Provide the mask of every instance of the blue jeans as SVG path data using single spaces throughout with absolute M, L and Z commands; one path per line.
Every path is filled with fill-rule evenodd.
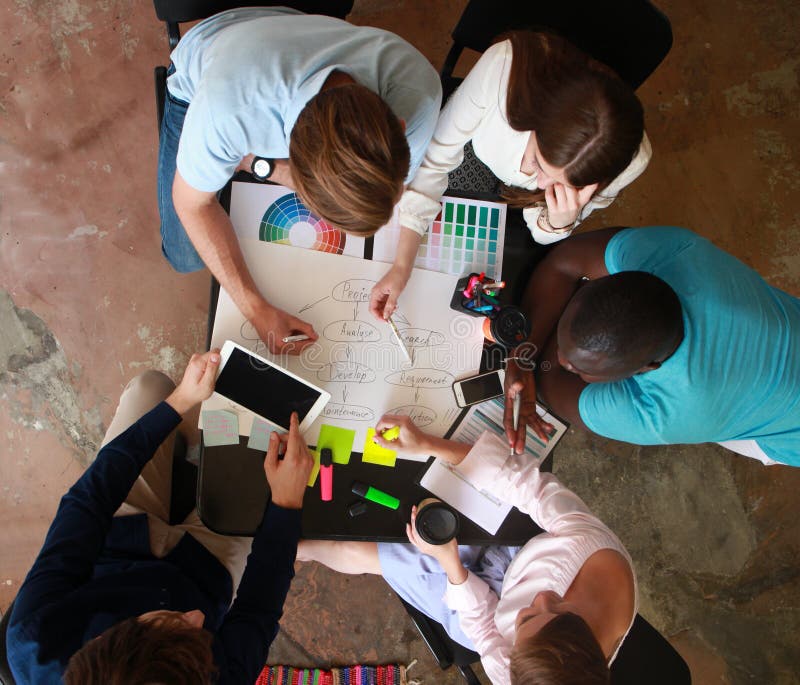
M 167 88 L 165 99 L 159 146 L 158 171 L 158 196 L 161 224 L 162 252 L 173 268 L 181 274 L 200 270 L 205 266 L 193 245 L 175 211 L 172 195 L 172 188 L 176 172 L 176 161 L 179 143 L 188 104 L 171 96 Z M 174 73 L 174 66 L 169 66 L 168 74 Z

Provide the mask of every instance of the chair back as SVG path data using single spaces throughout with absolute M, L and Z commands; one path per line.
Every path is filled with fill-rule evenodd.
M 240 7 L 277 5 L 294 8 L 308 14 L 320 14 L 337 17 L 342 19 L 352 10 L 353 0 L 302 0 L 278 2 L 266 2 L 262 0 L 153 0 L 157 17 L 162 21 L 179 23 L 193 21 L 205 18 L 226 10 Z
M 640 685 L 644 683 L 651 685 L 691 685 L 691 674 L 687 664 L 681 656 L 663 636 L 638 613 L 632 626 L 611 668 L 611 685 Z
M 9 621 L 14 605 L 13 600 L 0 620 L 0 685 L 15 685 L 15 680 L 13 677 L 8 660 L 7 643 L 6 639 Z
M 587 54 L 609 66 L 634 89 L 638 88 L 658 66 L 670 50 L 672 43 L 672 32 L 670 23 L 666 16 L 647 0 L 565 0 L 558 2 L 535 0 L 527 2 L 516 0 L 470 0 L 452 34 L 454 45 L 442 71 L 443 79 L 450 78 L 459 54 L 464 47 L 483 52 L 489 47 L 495 37 L 508 30 L 528 28 L 551 29 L 565 37 Z M 455 51 L 455 59 L 450 58 Z
M 153 0 L 157 17 L 166 23 L 171 51 L 176 46 L 180 38 L 178 23 L 188 22 L 204 19 L 220 12 L 234 8 L 256 6 L 281 6 L 294 8 L 308 14 L 320 14 L 344 19 L 352 9 L 354 0 L 285 0 L 281 2 L 266 2 L 262 0 Z

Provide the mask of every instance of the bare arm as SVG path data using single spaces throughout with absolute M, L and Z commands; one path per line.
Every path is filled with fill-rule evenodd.
M 376 426 L 374 441 L 383 447 L 410 455 L 431 456 L 451 464 L 459 464 L 466 456 L 471 449 L 471 445 L 447 439 L 441 438 L 425 433 L 417 427 L 409 416 L 386 414 L 381 417 Z M 390 441 L 383 438 L 381 433 L 393 427 L 398 427 L 401 431 L 396 439 Z
M 296 354 L 318 337 L 311 326 L 268 303 L 259 292 L 248 270 L 232 225 L 229 218 L 218 202 L 214 193 L 199 191 L 191 187 L 177 171 L 173 187 L 173 201 L 177 213 L 199 255 L 241 311 L 253 324 L 260 336 L 273 352 L 285 351 Z M 307 334 L 311 340 L 284 345 L 282 338 L 297 333 Z
M 391 268 L 373 288 L 370 299 L 370 310 L 376 318 L 383 320 L 391 316 L 397 307 L 397 300 L 404 289 L 410 277 L 421 240 L 422 235 L 407 227 L 401 227 L 395 260 Z
M 531 322 L 531 333 L 527 341 L 518 347 L 512 356 L 520 356 L 531 361 L 539 360 L 546 344 L 553 334 L 563 311 L 578 288 L 583 278 L 595 279 L 609 274 L 605 265 L 605 253 L 608 242 L 621 228 L 609 228 L 576 236 L 555 246 L 534 271 L 523 298 L 522 307 Z M 512 403 L 507 400 L 505 404 L 504 424 L 510 446 L 514 445 L 516 453 L 521 453 L 524 447 L 526 425 L 530 425 L 542 438 L 546 440 L 546 427 L 535 411 L 536 385 L 532 371 L 526 370 L 513 363 L 509 363 L 506 374 L 506 398 L 517 392 L 523 392 L 523 401 L 518 430 L 514 431 L 513 424 Z M 558 363 L 554 353 L 553 359 L 548 361 L 551 365 L 551 380 L 560 377 L 555 372 Z M 559 412 L 554 405 L 553 410 Z

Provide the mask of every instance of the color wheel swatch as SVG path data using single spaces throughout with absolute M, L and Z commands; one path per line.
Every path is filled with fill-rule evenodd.
M 346 235 L 328 224 L 310 211 L 299 199 L 294 192 L 279 197 L 268 206 L 261 221 L 259 232 L 259 239 L 266 242 L 275 242 L 329 253 L 342 254 L 345 246 Z
M 502 265 L 507 205 L 499 203 L 448 197 L 442 197 L 442 211 L 432 223 L 420 245 L 414 267 L 458 275 L 474 272 L 484 272 L 496 281 L 502 278 Z M 373 259 L 386 262 L 393 262 L 400 230 L 398 222 L 394 222 L 379 230 L 374 239 Z

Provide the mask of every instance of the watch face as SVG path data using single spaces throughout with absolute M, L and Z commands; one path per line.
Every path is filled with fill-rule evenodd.
M 255 176 L 261 179 L 265 179 L 269 177 L 272 171 L 272 166 L 268 160 L 263 158 L 258 158 L 253 162 L 252 169 Z

